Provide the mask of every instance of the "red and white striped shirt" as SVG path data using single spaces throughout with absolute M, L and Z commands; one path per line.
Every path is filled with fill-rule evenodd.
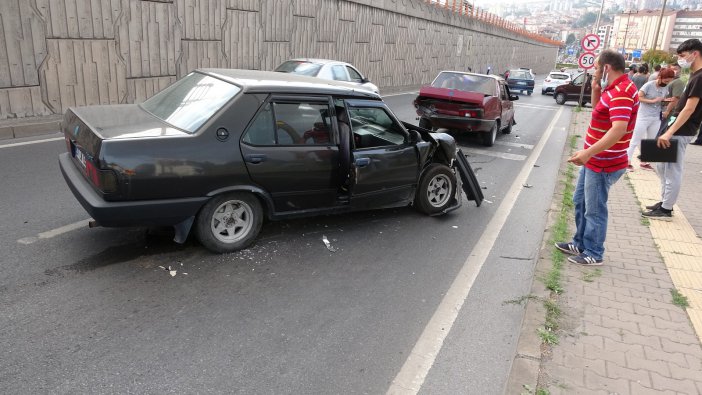
M 607 149 L 591 157 L 585 166 L 596 172 L 612 172 L 626 168 L 628 163 L 627 151 L 636 121 L 639 105 L 638 90 L 626 73 L 604 88 L 599 101 L 594 108 L 585 140 L 584 148 L 586 149 L 598 142 L 612 127 L 613 121 L 627 121 L 627 133 L 617 142 Z

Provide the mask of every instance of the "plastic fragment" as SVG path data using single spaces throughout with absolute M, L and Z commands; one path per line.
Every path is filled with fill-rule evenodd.
M 327 249 L 332 252 L 336 252 L 338 250 L 332 246 L 328 239 L 325 235 L 323 235 L 322 240 L 324 243 Z
M 527 188 L 531 188 L 534 186 L 530 184 L 525 184 L 527 183 L 523 184 L 523 187 Z

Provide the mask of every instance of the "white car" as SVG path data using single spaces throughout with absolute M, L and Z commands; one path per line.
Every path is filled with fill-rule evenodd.
M 566 84 L 571 82 L 571 75 L 566 72 L 551 72 L 546 78 L 542 84 L 542 94 L 553 93 L 556 87 L 561 85 Z
M 316 77 L 329 80 L 344 81 L 358 86 L 362 88 L 373 92 L 379 95 L 379 90 L 377 86 L 373 84 L 365 77 L 352 65 L 348 63 L 333 60 L 321 59 L 302 58 L 287 60 L 280 65 L 273 71 Z

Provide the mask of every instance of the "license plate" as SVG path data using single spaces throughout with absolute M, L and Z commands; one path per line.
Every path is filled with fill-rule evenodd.
M 527 83 L 523 81 L 519 81 L 518 84 L 521 85 L 527 85 Z
M 74 149 L 74 156 L 83 168 L 87 167 L 86 166 L 86 161 L 85 154 L 83 154 L 76 146 Z

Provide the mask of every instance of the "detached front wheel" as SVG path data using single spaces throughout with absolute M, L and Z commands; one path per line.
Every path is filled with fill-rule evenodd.
M 262 227 L 263 211 L 259 200 L 251 194 L 235 192 L 214 197 L 203 207 L 196 220 L 196 234 L 201 243 L 208 249 L 214 252 L 221 253 L 234 252 L 245 248 L 252 244 Z
M 455 175 L 449 167 L 441 164 L 432 164 L 423 174 L 416 192 L 414 204 L 419 211 L 425 214 L 431 215 L 439 213 L 449 207 L 455 194 L 457 184 Z

